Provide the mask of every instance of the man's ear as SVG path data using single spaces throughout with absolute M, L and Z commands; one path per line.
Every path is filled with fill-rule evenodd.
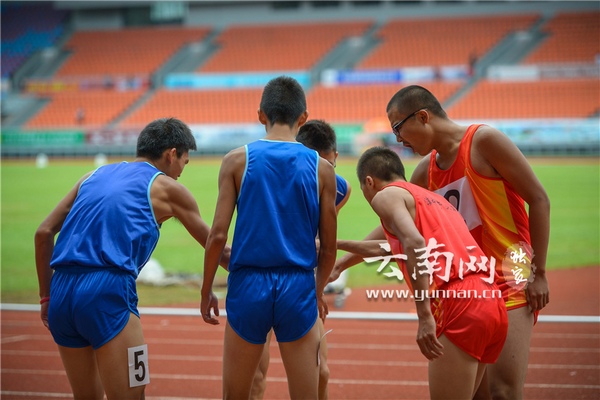
M 172 149 L 165 150 L 165 155 L 167 163 L 169 166 L 177 157 L 177 152 L 176 148 L 170 148 Z
M 259 108 L 257 111 L 258 116 L 258 120 L 264 125 L 267 126 L 268 122 L 268 120 L 264 112 Z
M 298 127 L 299 127 L 305 124 L 308 118 L 308 111 L 306 111 L 302 113 L 298 120 Z
M 428 111 L 424 109 L 425 110 L 420 110 L 418 114 L 417 115 L 417 119 L 421 119 L 419 120 L 424 124 L 430 123 L 429 122 L 431 117 L 429 112 Z

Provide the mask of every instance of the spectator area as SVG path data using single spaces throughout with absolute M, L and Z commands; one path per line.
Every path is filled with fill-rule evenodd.
M 96 127 L 102 127 L 110 123 L 137 100 L 143 93 L 139 91 L 128 91 L 124 92 L 95 90 L 87 92 L 65 92 L 52 95 L 51 100 L 43 109 L 27 122 L 25 129 L 54 129 L 77 128 L 83 125 L 87 128 Z M 77 115 L 80 108 L 84 114 L 83 121 L 77 121 Z
M 199 72 L 224 72 L 247 71 L 251 72 L 260 71 L 284 71 L 309 70 L 330 51 L 343 40 L 350 37 L 363 35 L 372 23 L 367 21 L 356 22 L 302 23 L 294 23 L 282 25 L 233 26 L 222 32 L 216 40 L 219 49 L 214 56 L 199 68 Z
M 505 119 L 568 118 L 590 118 L 597 115 L 600 111 L 600 81 L 596 78 L 589 79 L 545 80 L 530 82 L 497 82 L 484 80 L 480 82 L 465 96 L 458 102 L 446 111 L 452 119 Z
M 172 90 L 160 89 L 145 103 L 126 118 L 120 125 L 124 127 L 145 125 L 149 121 L 157 118 L 168 117 L 177 117 L 189 124 L 232 123 L 258 123 L 257 115 L 263 88 L 255 89 L 221 90 L 206 90 L 202 91 L 186 90 Z
M 386 118 L 386 107 L 390 99 L 402 87 L 396 84 L 385 84 L 383 85 L 365 85 L 345 86 L 334 88 L 319 86 L 309 92 L 307 98 L 308 107 L 310 118 L 322 119 L 337 123 L 361 123 L 374 118 Z M 458 82 L 453 83 L 434 82 L 425 85 L 443 102 L 448 99 L 460 86 Z
M 536 14 L 522 15 L 435 18 L 431 19 L 411 19 L 393 20 L 387 23 L 377 34 L 381 42 L 379 46 L 357 66 L 357 69 L 377 69 L 422 66 L 467 65 L 471 57 L 479 57 L 488 52 L 504 38 L 509 34 L 521 30 L 526 30 L 540 17 Z
M 142 125 L 148 121 L 157 118 L 171 116 L 177 117 L 191 124 L 212 123 L 258 123 L 256 111 L 259 107 L 262 89 L 257 89 L 223 90 L 191 91 L 187 90 L 160 90 L 147 102 L 122 122 L 120 126 L 125 127 Z M 318 86 L 307 92 L 309 119 L 324 119 L 332 123 L 361 123 L 369 119 L 386 116 L 385 109 L 388 101 L 399 88 L 397 85 L 366 85 L 329 88 Z M 459 83 L 435 83 L 428 86 L 444 101 L 459 88 Z
M 72 51 L 72 55 L 58 71 L 56 77 L 95 75 L 149 75 L 155 71 L 181 48 L 184 44 L 201 41 L 209 32 L 209 28 L 164 28 L 150 27 L 148 28 L 135 28 L 107 31 L 84 31 L 76 32 L 65 45 L 66 49 Z
M 84 128 L 91 128 L 115 122 L 117 117 L 123 117 L 119 127 L 139 127 L 156 118 L 174 116 L 192 124 L 256 123 L 262 88 L 214 90 L 168 90 L 160 87 L 144 102 L 123 115 L 146 91 L 137 87 L 130 91 L 107 90 L 101 88 L 49 95 L 49 103 L 26 123 L 25 129 L 80 127 L 75 117 L 79 107 L 85 110 Z M 541 17 L 536 14 L 522 15 L 391 20 L 376 33 L 383 41 L 356 67 L 363 70 L 419 66 L 465 65 L 473 55 L 482 56 L 509 34 L 531 28 Z M 373 25 L 373 21 L 298 23 L 290 25 L 230 26 L 214 39 L 220 47 L 196 72 L 211 73 L 277 71 L 309 71 L 344 39 L 364 35 Z M 74 34 L 64 47 L 73 52 L 54 77 L 58 80 L 82 79 L 89 76 L 149 76 L 187 43 L 203 41 L 210 32 L 210 28 L 153 27 L 105 31 L 81 31 Z M 600 84 L 597 77 L 529 82 L 500 82 L 480 80 L 447 110 L 452 119 L 587 118 L 598 115 L 600 108 Z M 347 85 L 332 88 L 317 84 L 306 91 L 310 118 L 321 118 L 333 123 L 363 123 L 371 119 L 385 117 L 385 108 L 392 95 L 403 86 L 414 83 L 425 85 L 444 103 L 464 85 L 465 81 L 438 81 L 429 82 L 405 82 L 393 84 Z M 524 63 L 593 62 L 600 51 L 600 13 L 562 13 L 551 19 L 542 27 L 549 35 Z
M 526 64 L 559 63 L 578 62 L 590 63 L 599 62 L 598 57 L 600 57 L 600 12 L 588 12 L 586 13 L 562 13 L 553 18 L 543 29 L 548 35 L 544 42 L 540 47 L 530 54 L 525 61 Z
M 2 77 L 7 77 L 13 74 L 24 62 L 30 56 L 37 51 L 54 45 L 64 32 L 64 22 L 68 13 L 67 11 L 54 9 L 51 2 L 43 3 L 38 2 L 29 4 L 27 2 L 9 3 L 4 2 L 1 7 L 1 59 Z

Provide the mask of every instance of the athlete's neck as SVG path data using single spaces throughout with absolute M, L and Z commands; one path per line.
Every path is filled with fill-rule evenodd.
M 295 138 L 297 133 L 297 129 L 295 130 L 287 126 L 277 125 L 272 127 L 267 131 L 267 135 L 263 138 L 267 140 L 280 141 L 295 142 L 296 140 Z
M 133 160 L 135 161 L 132 162 L 145 162 L 152 165 L 157 168 L 156 161 L 153 161 L 147 158 L 143 157 L 139 157 Z

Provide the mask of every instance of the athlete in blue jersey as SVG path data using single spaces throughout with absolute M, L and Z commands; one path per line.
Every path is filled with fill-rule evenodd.
M 309 148 L 317 151 L 321 157 L 328 161 L 335 168 L 338 155 L 336 135 L 334 129 L 326 122 L 322 120 L 309 120 L 299 128 L 296 140 Z M 263 352 L 259 366 L 256 372 L 252 388 L 251 398 L 254 400 L 263 399 L 266 388 L 266 376 L 270 360 L 269 346 L 272 333 L 270 330 Z M 319 350 L 320 361 L 319 368 L 319 399 L 325 399 L 329 396 L 327 388 L 329 377 L 329 370 L 327 364 L 327 349 L 326 340 L 324 336 L 325 332 L 323 323 L 320 319 L 316 322 L 319 324 L 320 334 L 322 338 Z M 345 205 L 350 195 L 351 187 L 347 181 L 336 173 L 336 214 Z M 325 287 L 325 293 L 329 292 L 331 283 Z M 338 279 L 335 283 L 339 282 L 343 279 Z
M 308 115 L 304 91 L 295 79 L 283 76 L 271 80 L 264 89 L 258 113 L 259 121 L 266 126 L 267 137 L 229 152 L 223 160 L 219 176 L 219 192 L 215 216 L 206 246 L 201 306 L 202 316 L 206 323 L 218 324 L 218 301 L 211 289 L 235 209 L 237 214 L 229 267 L 228 290 L 226 302 L 227 316 L 223 361 L 223 399 L 249 399 L 253 379 L 261 357 L 268 332 L 273 329 L 277 338 L 288 380 L 290 398 L 318 398 L 318 369 L 319 325 L 315 322 L 319 316 L 324 319 L 328 311 L 322 294 L 336 257 L 336 213 L 335 206 L 336 186 L 334 169 L 328 162 L 295 140 L 299 127 L 305 123 Z M 315 241 L 317 233 L 321 241 L 318 250 Z
M 189 150 L 196 150 L 195 140 L 189 128 L 181 121 L 172 118 L 153 121 L 142 130 L 137 143 L 137 157 L 134 162 L 125 162 L 103 166 L 83 176 L 42 223 L 35 234 L 35 251 L 41 308 L 41 318 L 56 342 L 75 398 L 102 400 L 105 392 L 109 399 L 143 399 L 145 386 L 149 382 L 148 356 L 137 308 L 136 278 L 157 244 L 161 224 L 172 217 L 176 217 L 202 246 L 206 244 L 209 227 L 201 218 L 195 199 L 185 187 L 176 181 L 189 161 Z

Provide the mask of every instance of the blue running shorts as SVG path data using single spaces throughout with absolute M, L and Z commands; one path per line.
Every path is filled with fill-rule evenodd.
M 299 339 L 308 333 L 315 323 L 318 317 L 314 271 L 297 268 L 252 268 L 244 267 L 230 273 L 228 277 L 228 290 L 226 300 L 227 319 L 230 325 L 239 336 L 248 342 L 255 344 L 264 344 L 268 333 L 272 327 L 279 342 L 291 342 Z
M 90 346 L 94 349 L 98 349 L 111 340 L 124 329 L 130 318 L 130 313 L 134 313 L 139 318 L 135 277 L 129 273 L 116 268 L 70 267 L 57 267 L 52 277 L 48 320 L 51 333 L 56 343 L 61 346 L 73 348 L 80 348 Z

